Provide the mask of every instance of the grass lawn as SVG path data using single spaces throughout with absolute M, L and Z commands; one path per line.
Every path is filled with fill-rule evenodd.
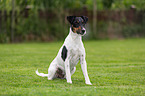
M 99 41 L 84 41 L 84 43 L 86 50 L 87 57 L 86 57 L 88 69 L 89 76 L 91 81 L 93 85 L 91 86 L 85 84 L 83 73 L 82 73 L 80 64 L 77 65 L 77 69 L 75 73 L 72 77 L 73 84 L 67 84 L 66 80 L 54 79 L 56 80 L 49 81 L 45 78 L 37 76 L 35 72 L 38 67 L 40 73 L 41 72 L 46 73 L 50 63 L 55 57 L 57 53 L 63 42 L 47 43 L 33 43 L 11 44 L 0 44 L 0 95 L 3 96 L 11 95 L 30 96 L 75 96 L 106 96 L 145 96 L 145 39 L 131 39 L 127 40 L 121 40 Z

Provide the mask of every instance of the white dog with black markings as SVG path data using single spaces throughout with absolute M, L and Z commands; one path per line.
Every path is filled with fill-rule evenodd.
M 67 20 L 69 21 L 71 25 L 69 34 L 66 38 L 56 57 L 51 63 L 48 69 L 48 74 L 40 73 L 39 73 L 37 69 L 36 74 L 43 77 L 48 77 L 48 80 L 51 80 L 55 78 L 62 78 L 60 79 L 66 78 L 66 79 L 68 83 L 72 83 L 71 76 L 76 71 L 76 67 L 75 67 L 79 61 L 80 60 L 81 67 L 85 78 L 85 83 L 91 85 L 92 85 L 89 78 L 87 70 L 87 66 L 85 58 L 86 57 L 85 50 L 82 40 L 82 36 L 87 33 L 84 27 L 88 20 L 88 17 L 84 16 L 79 17 L 73 16 L 67 16 Z

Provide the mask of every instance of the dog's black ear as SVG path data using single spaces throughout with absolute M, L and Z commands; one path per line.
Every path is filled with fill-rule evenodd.
M 88 19 L 88 17 L 86 16 L 82 16 L 80 17 L 84 20 L 85 24 L 87 23 Z
M 67 20 L 68 20 L 70 24 L 72 24 L 76 17 L 77 16 L 67 16 Z

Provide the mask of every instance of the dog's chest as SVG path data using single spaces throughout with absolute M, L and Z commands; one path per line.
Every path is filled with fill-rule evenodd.
M 78 57 L 80 53 L 79 49 L 71 49 L 70 52 L 70 57 Z
M 80 48 L 76 47 L 74 49 L 73 47 L 70 51 L 70 65 L 71 67 L 75 67 L 77 64 L 80 58 Z

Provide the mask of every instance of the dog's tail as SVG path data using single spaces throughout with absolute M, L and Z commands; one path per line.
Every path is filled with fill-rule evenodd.
M 39 77 L 40 76 L 44 77 L 48 77 L 48 74 L 40 73 L 39 73 L 37 68 L 36 73 Z

